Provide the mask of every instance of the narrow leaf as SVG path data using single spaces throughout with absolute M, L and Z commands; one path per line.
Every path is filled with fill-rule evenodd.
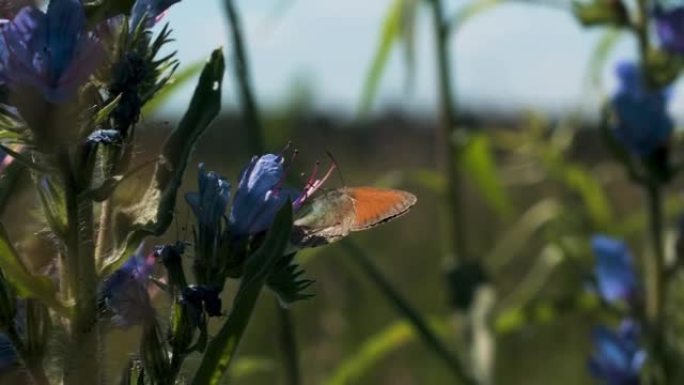
M 143 106 L 143 114 L 148 115 L 155 112 L 165 103 L 181 88 L 187 84 L 204 68 L 204 61 L 197 61 L 186 66 L 176 73 L 172 77 L 161 90 L 157 92 L 153 98 Z
M 221 87 L 225 65 L 221 49 L 217 49 L 212 54 L 209 62 L 205 65 L 187 111 L 177 127 L 166 140 L 157 163 L 155 174 L 150 186 L 138 204 L 119 213 L 118 223 L 131 223 L 130 227 L 122 231 L 118 229 L 118 252 L 105 264 L 103 275 L 107 275 L 119 267 L 145 237 L 152 235 L 158 236 L 164 233 L 172 221 L 177 192 L 180 186 L 185 168 L 195 143 L 218 114 L 221 106 Z
M 491 145 L 489 138 L 482 134 L 473 134 L 469 136 L 468 142 L 460 155 L 460 163 L 466 171 L 471 179 L 482 194 L 490 206 L 500 214 L 505 215 L 509 215 L 513 207 L 498 175 Z
M 364 82 L 361 100 L 359 107 L 359 115 L 363 116 L 368 113 L 375 98 L 380 83 L 381 77 L 387 64 L 391 50 L 394 44 L 400 36 L 402 19 L 402 14 L 404 10 L 404 0 L 394 0 L 390 6 L 382 24 L 380 39 L 369 69 Z
M 237 348 L 249 321 L 257 300 L 268 276 L 278 261 L 282 257 L 290 238 L 292 223 L 292 205 L 288 203 L 280 210 L 262 245 L 246 260 L 245 271 L 233 304 L 233 308 L 228 318 L 216 336 L 210 342 L 191 385 L 218 385 L 232 362 Z
M 349 240 L 344 240 L 340 242 L 351 258 L 364 272 L 368 276 L 369 280 L 375 284 L 388 301 L 411 325 L 424 343 L 447 367 L 458 381 L 465 384 L 474 384 L 473 380 L 471 379 L 462 363 L 455 354 L 451 352 L 437 336 L 426 320 L 397 290 L 384 276 L 378 268 L 371 260 L 369 256 L 359 247 Z

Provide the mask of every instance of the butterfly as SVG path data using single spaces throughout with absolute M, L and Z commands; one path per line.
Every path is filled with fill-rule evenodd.
M 299 212 L 294 222 L 293 242 L 300 247 L 313 247 L 331 243 L 341 239 L 353 232 L 366 230 L 396 218 L 408 212 L 411 207 L 418 201 L 414 194 L 402 190 L 386 189 L 370 187 L 344 187 L 325 192 L 315 198 Z

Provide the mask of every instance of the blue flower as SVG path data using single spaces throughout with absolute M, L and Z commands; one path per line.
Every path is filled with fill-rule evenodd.
M 100 308 L 104 313 L 108 314 L 113 325 L 123 328 L 145 323 L 152 319 L 155 315 L 148 292 L 147 284 L 155 262 L 155 254 L 143 255 L 141 245 L 133 256 L 120 268 L 113 273 L 103 282 L 99 296 Z
M 3 67 L 5 80 L 13 89 L 27 86 L 37 88 L 49 102 L 56 103 L 65 102 L 72 98 L 77 90 L 97 68 L 104 58 L 104 51 L 94 35 L 86 30 L 85 12 L 79 0 L 51 0 L 45 13 L 34 7 L 24 7 L 11 22 L 4 24 L 2 28 L 3 41 L 0 50 L 0 59 Z
M 609 385 L 639 385 L 639 373 L 646 359 L 646 353 L 639 345 L 639 327 L 633 320 L 624 320 L 616 332 L 605 327 L 599 327 L 594 330 L 593 337 L 595 349 L 589 361 L 589 369 L 592 375 Z
M 617 120 L 614 130 L 617 138 L 631 151 L 640 156 L 647 156 L 666 143 L 670 137 L 673 129 L 673 122 L 667 111 L 668 93 L 667 89 L 648 89 L 639 67 L 632 63 L 622 63 L 617 68 L 617 73 L 620 83 L 618 90 L 612 99 L 612 104 Z
M 662 48 L 669 52 L 680 53 L 684 53 L 684 6 L 680 5 L 666 9 L 660 6 L 657 7 L 654 12 L 656 29 Z
M 167 8 L 176 3 L 180 2 L 180 0 L 136 0 L 131 12 L 130 26 L 135 29 L 143 20 L 143 16 L 145 19 L 145 27 L 150 28 L 156 24 L 163 15 Z
M 227 180 L 213 171 L 205 172 L 203 164 L 200 164 L 198 178 L 199 192 L 193 192 L 187 193 L 185 197 L 187 202 L 191 207 L 201 226 L 208 229 L 213 229 L 217 231 L 220 229 L 221 221 L 224 217 L 230 196 L 231 185 Z
M 622 300 L 629 301 L 633 299 L 637 291 L 637 280 L 633 265 L 632 256 L 625 243 L 607 236 L 593 236 L 592 243 L 593 250 L 596 257 L 595 274 L 599 293 L 605 301 L 612 303 Z
M 285 174 L 283 165 L 284 161 L 281 156 L 267 154 L 260 157 L 253 157 L 247 168 L 242 172 L 230 213 L 230 221 L 231 229 L 234 235 L 241 235 L 254 234 L 265 230 L 269 228 L 277 211 L 289 200 L 296 200 L 297 194 L 291 189 L 281 187 Z

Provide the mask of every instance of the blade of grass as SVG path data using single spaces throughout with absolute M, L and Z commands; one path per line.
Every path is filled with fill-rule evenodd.
M 218 333 L 209 344 L 198 369 L 191 383 L 193 385 L 216 385 L 220 383 L 222 378 L 232 362 L 239 343 L 246 329 L 259 296 L 267 278 L 278 258 L 282 256 L 290 236 L 292 221 L 292 204 L 286 203 L 275 218 L 273 225 L 260 248 L 250 256 L 245 265 L 245 273 L 235 298 L 232 311 Z
M 369 256 L 358 246 L 350 240 L 343 240 L 340 243 L 347 253 L 352 259 L 378 288 L 396 310 L 410 323 L 427 347 L 438 357 L 439 357 L 458 381 L 463 384 L 475 384 L 456 355 L 450 351 L 436 335 L 428 323 L 421 315 L 396 289 L 384 276 L 378 268 L 371 260 Z

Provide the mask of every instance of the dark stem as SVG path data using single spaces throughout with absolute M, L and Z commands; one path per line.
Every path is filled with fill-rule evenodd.
M 344 240 L 340 242 L 352 259 L 378 288 L 402 316 L 406 318 L 422 340 L 433 353 L 440 358 L 457 380 L 461 383 L 470 385 L 475 384 L 474 380 L 468 375 L 466 370 L 459 360 L 443 343 L 434 333 L 426 321 L 420 314 L 397 290 L 386 278 L 363 250 L 351 241 Z
M 298 352 L 292 316 L 290 309 L 283 307 L 276 299 L 275 305 L 278 316 L 278 322 L 280 327 L 279 336 L 279 344 L 285 365 L 286 379 L 286 384 L 291 385 L 299 385 L 301 382 Z
M 462 260 L 468 258 L 467 239 L 465 232 L 463 209 L 464 208 L 460 172 L 457 166 L 457 154 L 456 141 L 460 139 L 454 135 L 461 133 L 457 128 L 457 118 L 453 91 L 451 66 L 448 51 L 449 34 L 448 21 L 445 19 L 442 0 L 430 0 L 433 17 L 434 38 L 436 47 L 440 108 L 439 142 L 442 146 L 441 150 L 443 171 L 447 184 L 446 198 L 449 212 L 447 216 L 449 221 L 448 235 L 452 240 L 453 251 L 457 259 Z
M 669 369 L 665 337 L 665 330 L 666 324 L 665 320 L 666 284 L 665 280 L 667 273 L 665 267 L 665 257 L 663 237 L 663 210 L 661 196 L 661 187 L 658 182 L 650 181 L 644 186 L 646 194 L 649 222 L 650 243 L 652 248 L 652 253 L 647 253 L 644 259 L 646 284 L 646 316 L 651 341 L 653 358 L 659 365 L 661 372 L 656 377 L 662 377 L 663 383 L 668 384 Z M 660 383 L 656 378 L 655 383 Z
M 251 85 L 251 79 L 249 71 L 249 64 L 247 54 L 245 50 L 240 17 L 234 5 L 232 0 L 224 0 L 224 5 L 231 33 L 231 39 L 233 46 L 235 77 L 238 83 L 238 87 L 244 115 L 245 122 L 247 126 L 248 142 L 248 149 L 252 155 L 263 153 L 263 146 L 262 127 L 258 110 Z

